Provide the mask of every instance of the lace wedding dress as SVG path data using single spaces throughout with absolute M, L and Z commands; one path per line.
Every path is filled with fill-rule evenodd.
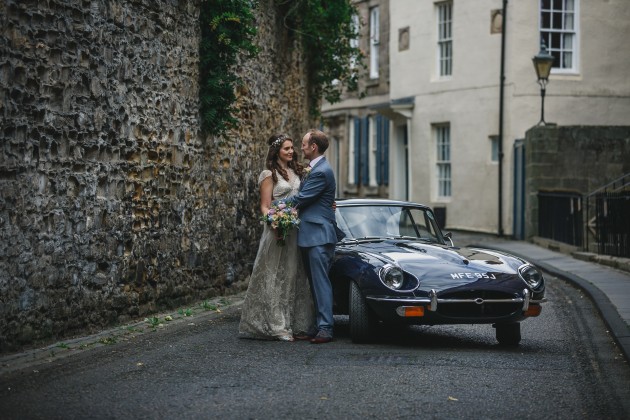
M 245 338 L 292 340 L 293 334 L 302 334 L 312 332 L 315 327 L 315 311 L 308 281 L 297 244 L 297 233 L 294 229 L 287 238 L 284 246 L 278 246 L 274 231 L 265 224 L 260 241 L 242 312 L 238 335 Z M 289 168 L 289 182 L 277 173 L 278 181 L 273 188 L 273 200 L 286 198 L 297 193 L 300 185 L 300 178 Z M 271 176 L 271 170 L 263 170 L 258 179 L 259 185 L 266 178 Z

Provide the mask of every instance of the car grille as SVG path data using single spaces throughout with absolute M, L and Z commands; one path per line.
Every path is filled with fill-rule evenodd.
M 457 292 L 439 295 L 440 303 L 438 307 L 438 313 L 444 316 L 451 317 L 464 317 L 468 318 L 472 317 L 487 318 L 507 316 L 521 310 L 523 305 L 522 300 L 519 302 L 493 302 L 493 300 L 511 300 L 519 297 L 513 294 L 494 291 L 466 291 L 464 292 Z M 466 300 L 470 302 L 448 302 L 451 300 Z

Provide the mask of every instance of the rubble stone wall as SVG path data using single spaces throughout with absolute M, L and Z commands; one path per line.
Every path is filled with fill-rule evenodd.
M 245 83 L 238 90 L 241 124 L 222 138 L 204 137 L 200 129 L 198 87 L 199 0 L 51 0 L 44 2 L 4 0 L 0 4 L 0 115 L 2 119 L 0 138 L 0 351 L 8 351 L 43 340 L 55 339 L 127 321 L 160 310 L 243 289 L 251 269 L 261 228 L 258 219 L 258 178 L 267 149 L 265 138 L 278 131 L 299 137 L 308 127 L 304 66 L 294 40 L 287 36 L 272 0 L 261 0 L 257 20 L 260 55 L 238 67 Z
M 538 235 L 538 191 L 553 192 L 569 192 L 584 196 L 630 172 L 630 126 L 552 126 L 537 126 L 527 131 L 525 142 L 525 174 L 526 178 L 525 191 L 525 232 L 527 239 Z

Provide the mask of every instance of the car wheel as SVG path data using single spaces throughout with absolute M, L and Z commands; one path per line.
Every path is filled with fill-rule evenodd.
M 509 324 L 495 324 L 496 332 L 496 338 L 499 344 L 509 346 L 515 346 L 519 344 L 521 340 L 520 323 L 513 323 Z
M 350 282 L 349 305 L 349 319 L 350 335 L 353 342 L 357 343 L 369 341 L 374 330 L 375 316 L 367 305 L 367 304 L 357 284 L 353 281 Z

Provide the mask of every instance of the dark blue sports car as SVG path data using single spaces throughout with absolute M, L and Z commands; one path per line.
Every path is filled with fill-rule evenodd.
M 491 324 L 496 330 L 496 338 L 500 344 L 517 345 L 521 340 L 520 321 L 540 314 L 545 292 L 545 283 L 541 271 L 525 260 L 502 252 L 485 249 L 454 247 L 449 234 L 443 234 L 437 224 L 433 212 L 429 207 L 415 203 L 387 200 L 349 199 L 337 201 L 336 213 L 337 225 L 347 236 L 336 245 L 336 254 L 330 273 L 334 294 L 335 314 L 349 314 L 350 335 L 354 342 L 370 341 L 379 323 L 428 325 L 447 324 Z

